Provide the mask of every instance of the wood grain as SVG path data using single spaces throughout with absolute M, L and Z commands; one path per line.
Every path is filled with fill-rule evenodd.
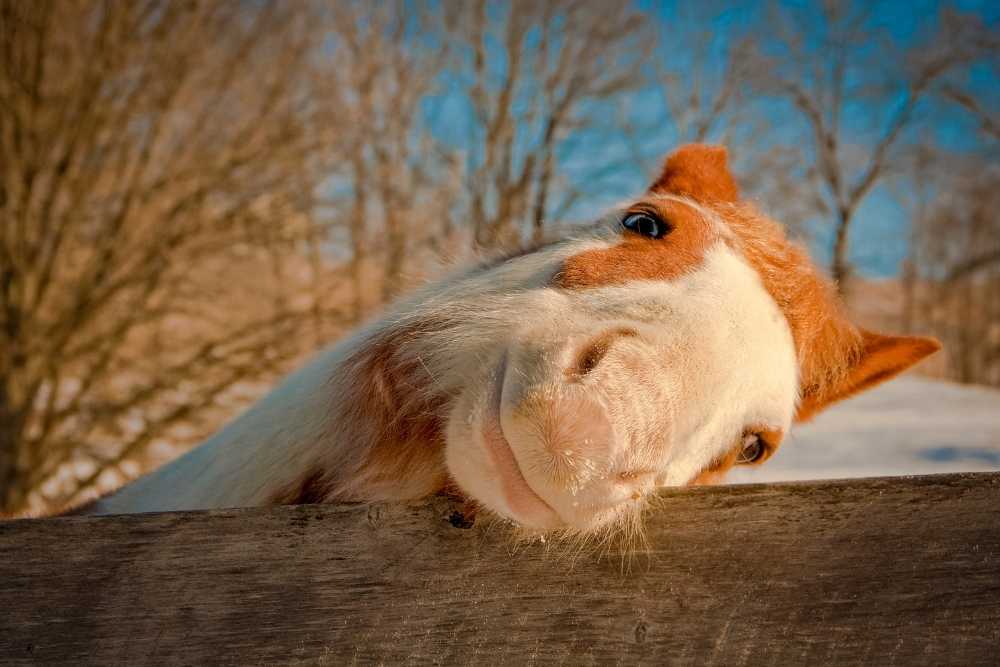
M 648 519 L 649 555 L 633 557 L 626 573 L 618 555 L 570 554 L 555 544 L 513 545 L 507 530 L 496 524 L 462 528 L 447 500 L 400 506 L 307 506 L 94 518 L 72 517 L 0 523 L 0 661 L 4 664 L 356 664 L 383 663 L 756 665 L 761 664 L 997 664 L 1000 646 L 1000 474 L 988 473 L 681 490 L 664 493 Z

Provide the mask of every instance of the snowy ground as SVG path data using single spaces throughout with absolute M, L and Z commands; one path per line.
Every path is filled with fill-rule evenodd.
M 947 472 L 1000 470 L 1000 391 L 982 387 L 966 386 L 908 375 L 892 381 L 869 392 L 832 407 L 808 424 L 794 427 L 774 457 L 759 468 L 734 470 L 727 479 L 731 483 L 938 473 Z

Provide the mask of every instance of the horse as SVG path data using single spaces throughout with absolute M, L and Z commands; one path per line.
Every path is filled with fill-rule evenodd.
M 760 465 L 773 455 L 794 423 L 806 420 L 831 404 L 889 379 L 941 348 L 933 338 L 882 334 L 862 328 L 850 320 L 833 284 L 781 227 L 741 196 L 723 147 L 694 144 L 673 151 L 647 191 L 586 225 L 518 253 L 480 262 L 417 290 L 347 338 L 325 350 L 232 423 L 178 459 L 73 513 L 90 515 L 307 503 L 409 501 L 440 493 L 458 494 L 479 508 L 527 530 L 591 533 L 633 518 L 658 487 L 714 483 L 735 465 Z

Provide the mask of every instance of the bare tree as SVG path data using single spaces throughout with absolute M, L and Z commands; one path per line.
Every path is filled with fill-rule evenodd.
M 542 2 L 491 3 L 481 0 L 457 6 L 454 23 L 460 58 L 472 64 L 462 83 L 474 116 L 464 142 L 466 162 L 466 194 L 475 243 L 481 246 L 518 246 L 524 238 L 540 240 L 547 220 L 569 209 L 578 198 L 587 194 L 585 176 L 573 184 L 559 178 L 565 162 L 570 160 L 574 141 L 584 144 L 585 129 L 599 129 L 599 114 L 610 111 L 603 105 L 639 89 L 645 83 L 642 70 L 653 43 L 646 17 L 623 5 L 608 5 L 570 0 L 546 0 Z M 590 153 L 590 169 L 594 175 L 607 165 L 599 154 Z
M 977 17 L 946 11 L 941 14 L 938 30 L 925 41 L 904 51 L 880 37 L 869 21 L 873 4 L 824 3 L 818 17 L 805 10 L 778 10 L 766 28 L 776 36 L 762 42 L 754 68 L 753 84 L 758 92 L 787 100 L 809 130 L 805 134 L 819 191 L 811 198 L 818 206 L 818 214 L 832 222 L 832 275 L 839 285 L 850 274 L 849 234 L 861 202 L 888 173 L 908 130 L 919 118 L 926 99 L 939 93 L 953 72 L 996 53 L 995 38 Z
M 995 214 L 1000 202 L 1000 170 L 979 156 L 956 156 L 944 154 L 938 156 L 939 165 L 947 167 L 925 212 L 916 222 L 911 255 L 919 291 L 914 308 L 922 326 L 944 339 L 949 361 L 948 375 L 960 381 L 999 385 L 1000 381 L 1000 300 L 996 296 L 1000 287 L 1000 218 Z
M 311 200 L 336 132 L 315 122 L 316 94 L 311 82 L 320 37 L 320 14 L 306 3 L 40 0 L 36 2 L 1 1 L 0 10 L 0 507 L 11 511 L 34 501 L 53 479 L 71 469 L 69 485 L 50 492 L 49 502 L 66 500 L 93 487 L 104 472 L 141 457 L 150 444 L 194 427 L 243 385 L 268 378 L 301 351 L 290 333 L 327 310 L 308 298 L 311 276 L 289 270 L 317 239 Z
M 327 200 L 342 222 L 354 286 L 354 311 L 359 318 L 405 289 L 407 276 L 428 261 L 425 248 L 446 256 L 460 254 L 450 239 L 470 234 L 475 247 L 518 246 L 524 236 L 539 239 L 547 217 L 566 210 L 587 189 L 561 176 L 562 162 L 570 158 L 570 141 L 599 125 L 592 116 L 597 107 L 637 88 L 644 79 L 641 69 L 652 42 L 645 40 L 640 15 L 631 10 L 600 11 L 595 4 L 560 0 L 538 4 L 447 3 L 435 7 L 399 2 L 370 7 L 364 3 L 341 2 L 332 7 L 332 72 L 325 82 L 337 103 L 327 112 L 346 125 L 344 162 L 347 166 Z M 598 169 L 608 161 L 593 160 Z
M 668 22 L 669 30 L 659 36 L 654 56 L 654 77 L 672 128 L 673 140 L 678 143 L 713 141 L 727 145 L 752 144 L 756 136 L 752 128 L 755 122 L 752 99 L 745 94 L 745 83 L 747 79 L 752 30 L 752 26 L 736 21 L 721 22 L 720 18 L 728 11 L 734 11 L 733 3 L 706 0 L 698 3 L 681 3 Z M 663 129 L 664 119 L 657 117 L 654 121 Z
M 776 216 L 792 235 L 805 239 L 809 236 L 805 223 L 817 207 L 808 188 L 802 188 L 803 182 L 816 182 L 816 171 L 803 166 L 806 162 L 801 146 L 782 136 L 778 128 L 782 122 L 766 102 L 762 102 L 748 84 L 755 78 L 754 45 L 764 39 L 761 27 L 754 20 L 755 7 L 708 0 L 700 3 L 680 5 L 669 23 L 670 29 L 658 42 L 655 61 L 655 76 L 672 129 L 673 143 L 702 142 L 709 141 L 727 146 L 742 188 L 750 196 L 763 202 L 767 210 Z M 635 143 L 634 155 L 640 155 L 646 143 L 641 139 L 656 133 L 656 126 L 635 129 L 630 135 Z M 658 146 L 651 163 L 647 160 L 647 172 L 655 173 L 664 150 Z M 653 120 L 662 132 L 662 117 Z
M 967 111 L 979 122 L 982 133 L 994 141 L 1000 140 L 1000 110 L 992 108 L 973 92 L 956 84 L 948 84 L 942 87 L 943 96 Z
M 444 182 L 447 172 L 442 150 L 428 128 L 423 105 L 439 85 L 448 60 L 450 45 L 439 13 L 419 3 L 396 1 L 373 7 L 364 2 L 341 2 L 333 5 L 331 68 L 325 83 L 339 102 L 327 111 L 338 124 L 348 121 L 349 130 L 345 155 L 349 169 L 341 195 L 333 198 L 342 220 L 347 224 L 351 249 L 351 271 L 355 286 L 355 311 L 360 318 L 371 307 L 387 301 L 401 292 L 408 252 L 418 244 L 426 218 L 440 215 L 441 203 L 450 193 Z M 370 259 L 381 265 L 379 272 L 365 271 Z

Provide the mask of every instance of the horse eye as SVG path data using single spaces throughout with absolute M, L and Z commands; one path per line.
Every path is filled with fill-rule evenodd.
M 653 239 L 658 239 L 666 235 L 670 230 L 669 226 L 659 218 L 649 213 L 643 212 L 638 212 L 627 215 L 622 222 L 623 227 L 631 231 Z
M 743 438 L 741 450 L 737 457 L 736 465 L 746 465 L 759 462 L 765 454 L 766 449 L 759 435 L 754 433 L 747 433 Z

